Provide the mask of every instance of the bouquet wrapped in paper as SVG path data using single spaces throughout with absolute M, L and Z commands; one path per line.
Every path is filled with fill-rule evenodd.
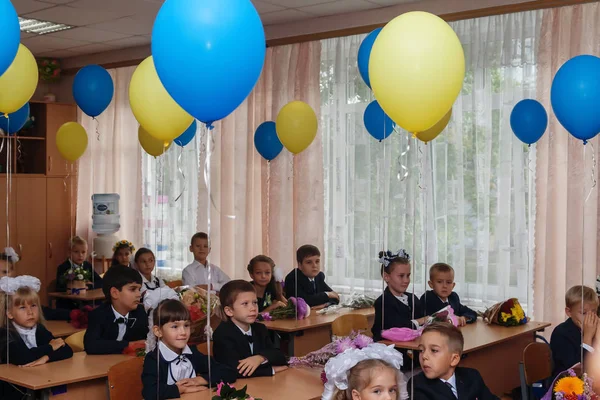
M 403 328 L 393 328 L 382 331 L 381 335 L 385 339 L 395 342 L 405 342 L 414 340 L 419 337 L 420 337 L 424 328 L 429 325 L 436 322 L 450 323 L 458 327 L 458 319 L 455 315 L 452 306 L 446 306 L 437 312 L 431 315 L 424 324 L 417 329 Z
M 337 339 L 318 350 L 312 352 L 302 357 L 291 357 L 289 361 L 289 366 L 305 366 L 313 368 L 322 367 L 326 364 L 329 359 L 338 355 L 349 349 L 362 349 L 373 343 L 372 338 L 355 332 L 352 332 L 349 336 Z
M 570 369 L 561 373 L 556 377 L 547 393 L 543 396 L 542 400 L 597 400 L 598 398 L 597 394 L 593 392 L 593 382 L 585 373 L 581 376 L 578 376 L 574 369 Z
M 343 306 L 348 308 L 357 309 L 369 308 L 373 307 L 376 299 L 372 297 L 362 294 L 354 294 L 350 299 L 350 300 L 344 303 Z
M 309 316 L 311 312 L 311 308 L 307 304 L 304 299 L 300 298 L 290 297 L 287 306 L 283 307 L 277 308 L 269 312 L 264 312 L 259 315 L 259 319 L 265 321 L 269 321 L 279 319 L 304 319 Z
M 218 297 L 214 295 L 210 295 L 210 310 L 208 307 L 208 291 L 197 287 L 193 288 L 183 287 L 178 290 L 181 301 L 189 309 L 192 323 L 191 328 L 191 334 L 189 342 L 194 344 L 206 342 L 206 338 L 210 333 L 211 329 L 207 326 L 210 319 L 210 327 L 218 325 L 223 318 L 220 302 Z
M 528 319 L 525 314 L 517 298 L 512 298 L 505 301 L 498 303 L 487 309 L 484 313 L 480 313 L 484 321 L 489 324 L 495 324 L 508 327 L 521 325 L 527 323 Z

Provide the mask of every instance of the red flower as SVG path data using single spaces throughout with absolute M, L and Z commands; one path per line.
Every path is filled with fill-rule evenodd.
M 572 393 L 570 394 L 568 394 L 564 395 L 564 400 L 578 400 L 578 396 Z
M 143 342 L 133 342 L 133 343 L 123 350 L 123 354 L 133 356 L 140 357 L 138 356 L 143 356 L 145 352 L 145 343 Z
M 193 323 L 199 320 L 203 319 L 207 316 L 206 315 L 201 309 L 201 308 L 196 305 L 193 305 L 189 307 L 190 316 Z
M 326 384 L 328 380 L 327 379 L 325 371 L 323 370 L 321 374 L 321 379 L 323 384 Z
M 47 66 L 49 64 L 48 60 L 43 60 L 42 62 L 42 66 Z
M 87 328 L 88 324 L 88 314 L 93 308 L 88 305 L 83 307 L 83 309 L 76 309 L 71 311 L 70 314 L 71 323 L 75 328 L 79 329 L 83 329 Z

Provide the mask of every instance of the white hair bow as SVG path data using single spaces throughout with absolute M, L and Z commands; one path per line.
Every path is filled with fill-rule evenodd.
M 383 252 L 383 256 L 378 259 L 379 262 L 384 265 L 386 269 L 392 261 L 397 258 L 405 258 L 409 260 L 410 260 L 410 256 L 404 249 L 400 249 L 395 253 L 394 253 L 390 250 Z
M 9 257 L 11 262 L 14 263 L 18 262 L 19 261 L 19 257 L 15 250 L 11 247 L 7 247 L 4 249 L 4 253 Z
M 0 291 L 10 295 L 14 295 L 19 288 L 27 287 L 33 289 L 36 293 L 40 291 L 41 283 L 39 279 L 33 276 L 23 275 L 24 276 L 13 277 L 4 277 L 0 278 Z
M 349 349 L 329 360 L 325 366 L 324 370 L 327 378 L 321 400 L 332 400 L 336 389 L 343 390 L 348 389 L 348 371 L 362 361 L 370 359 L 379 359 L 387 362 L 398 370 L 398 386 L 401 400 L 407 398 L 406 383 L 403 375 L 400 371 L 400 368 L 403 364 L 402 354 L 396 350 L 393 345 L 388 346 L 378 343 L 374 343 L 362 349 Z

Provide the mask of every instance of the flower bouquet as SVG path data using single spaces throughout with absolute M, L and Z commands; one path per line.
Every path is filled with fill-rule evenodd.
M 71 268 L 66 271 L 63 277 L 66 281 L 67 293 L 74 295 L 85 294 L 87 290 L 87 283 L 91 278 L 91 273 L 86 269 L 82 266 L 72 264 Z
M 580 378 L 572 368 L 559 374 L 555 379 L 551 387 L 541 400 L 597 400 L 598 396 L 594 392 L 592 388 L 593 384 L 592 380 L 585 373 Z
M 137 357 L 145 357 L 146 353 L 146 345 L 144 342 L 136 341 L 131 343 L 123 350 L 123 354 L 132 356 Z
M 259 319 L 265 321 L 269 321 L 279 319 L 288 319 L 288 318 L 301 320 L 306 318 L 310 315 L 311 311 L 310 307 L 307 304 L 304 299 L 300 298 L 290 297 L 287 306 L 278 308 L 269 312 L 264 312 L 259 315 Z
M 92 306 L 87 305 L 80 309 L 75 309 L 70 312 L 70 318 L 72 326 L 78 329 L 86 329 L 88 325 L 88 316 L 89 312 L 93 310 Z
M 320 349 L 301 357 L 291 357 L 289 361 L 289 366 L 294 367 L 301 366 L 305 366 L 313 368 L 323 367 L 329 359 L 338 355 L 349 349 L 362 349 L 373 343 L 372 338 L 355 332 L 352 332 L 349 336 L 337 339 Z
M 238 390 L 230 384 L 226 384 L 222 382 L 217 385 L 216 395 L 212 397 L 212 400 L 240 400 L 244 399 L 253 400 L 260 400 L 262 399 L 252 397 L 246 393 L 247 389 L 246 385 L 242 389 Z
M 182 302 L 189 309 L 192 323 L 191 328 L 192 332 L 189 341 L 196 344 L 206 342 L 207 332 L 207 322 L 209 319 L 206 315 L 210 315 L 210 326 L 216 326 L 223 320 L 222 316 L 220 303 L 217 296 L 211 296 L 210 301 L 210 312 L 208 309 L 208 292 L 200 288 L 186 288 L 179 291 L 179 295 Z
M 446 306 L 437 312 L 431 315 L 425 323 L 417 329 L 405 328 L 393 328 L 382 331 L 381 336 L 385 339 L 395 342 L 405 342 L 414 340 L 421 336 L 423 330 L 427 326 L 437 322 L 448 323 L 458 326 L 458 319 L 455 315 L 452 306 Z
M 344 307 L 355 309 L 360 309 L 369 308 L 373 307 L 375 302 L 375 298 L 365 295 L 353 295 L 349 301 L 343 304 L 343 308 Z
M 499 303 L 487 309 L 484 313 L 480 313 L 484 321 L 489 324 L 495 324 L 508 327 L 521 325 L 527 323 L 528 319 L 525 314 L 519 302 L 515 297 Z
M 42 81 L 49 82 L 57 82 L 60 78 L 61 69 L 59 60 L 50 58 L 41 58 L 37 60 L 38 64 L 39 77 Z

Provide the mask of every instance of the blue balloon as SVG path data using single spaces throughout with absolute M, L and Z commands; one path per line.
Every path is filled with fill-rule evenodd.
M 254 137 L 254 143 L 257 150 L 262 157 L 269 161 L 275 159 L 283 149 L 283 145 L 279 139 L 276 132 L 276 124 L 272 121 L 265 121 L 256 130 Z
M 558 120 L 569 133 L 575 137 L 586 142 L 600 132 L 600 113 L 598 107 L 600 103 L 600 58 L 589 55 L 580 55 L 569 60 L 559 69 L 554 78 L 551 89 L 551 102 L 553 110 Z
M 0 46 L 0 76 L 6 71 L 13 61 L 17 53 L 20 42 L 20 28 L 18 16 L 10 0 L 0 0 L 0 37 L 2 42 Z
M 91 117 L 95 117 L 99 115 L 108 107 L 112 100 L 114 92 L 114 85 L 110 74 L 102 67 L 98 65 L 89 65 L 80 69 L 75 76 L 73 84 L 73 95 L 76 103 L 84 113 Z
M 25 124 L 30 114 L 30 108 L 29 103 L 27 103 L 18 110 L 12 113 L 8 114 L 8 119 L 4 115 L 0 115 L 0 128 L 7 134 L 11 135 L 19 131 Z
M 196 120 L 193 120 L 192 124 L 178 137 L 173 141 L 178 145 L 182 147 L 186 146 L 194 137 L 196 133 L 197 127 L 197 125 Z
M 260 76 L 264 63 L 266 48 L 264 29 L 258 13 L 250 0 L 166 0 L 158 13 L 153 28 L 151 49 L 158 76 L 168 92 L 179 105 L 194 117 L 210 126 L 213 122 L 224 118 L 236 109 L 249 95 Z
M 386 138 L 393 132 L 394 124 L 390 117 L 384 112 L 377 101 L 372 101 L 366 108 L 363 117 L 364 124 L 368 132 L 376 139 L 380 141 Z
M 382 28 L 377 28 L 366 36 L 359 48 L 358 55 L 358 66 L 359 72 L 362 78 L 369 88 L 371 88 L 369 75 L 368 70 L 370 56 L 373 45 L 379 33 L 381 32 Z
M 513 109 L 510 116 L 510 124 L 513 131 L 519 140 L 529 145 L 530 145 L 538 141 L 543 135 L 546 130 L 548 123 L 548 117 L 544 106 L 535 100 L 529 99 L 525 99 L 517 103 Z

